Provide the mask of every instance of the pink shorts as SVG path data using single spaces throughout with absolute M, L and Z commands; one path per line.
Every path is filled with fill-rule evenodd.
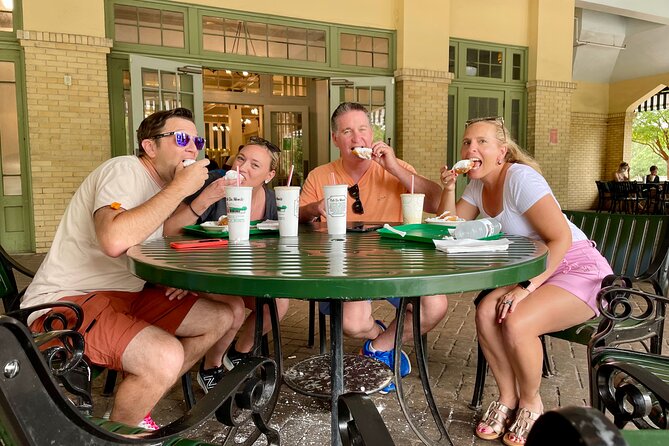
M 561 288 L 573 294 L 587 304 L 594 312 L 597 317 L 599 313 L 596 302 L 596 296 L 601 287 L 602 279 L 613 272 L 608 262 L 598 251 L 594 242 L 587 240 L 574 242 L 560 264 L 550 278 L 544 282 Z

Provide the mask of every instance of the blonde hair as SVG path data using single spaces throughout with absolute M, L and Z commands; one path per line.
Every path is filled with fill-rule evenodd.
M 540 174 L 542 174 L 540 166 L 536 160 L 528 153 L 524 150 L 510 137 L 510 133 L 501 120 L 493 119 L 489 120 L 485 120 L 475 121 L 493 125 L 496 127 L 496 139 L 501 143 L 507 147 L 507 152 L 504 158 L 504 162 L 523 164 L 532 168 Z

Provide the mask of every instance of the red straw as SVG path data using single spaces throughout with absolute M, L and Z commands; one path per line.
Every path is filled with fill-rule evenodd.
M 288 178 L 287 185 L 287 186 L 291 186 L 290 185 L 294 170 L 294 165 L 291 165 L 291 166 Z
M 238 188 L 240 185 L 240 178 L 239 167 L 238 165 L 236 169 L 237 173 L 236 184 Z
M 413 174 L 411 176 L 411 194 L 415 193 L 414 192 L 414 188 L 415 178 Z
M 336 184 L 335 175 L 335 173 L 333 172 L 330 173 L 331 179 L 331 183 L 332 185 Z

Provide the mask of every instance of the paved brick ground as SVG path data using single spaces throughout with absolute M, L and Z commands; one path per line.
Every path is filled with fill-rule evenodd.
M 473 435 L 474 424 L 481 412 L 469 409 L 476 369 L 476 344 L 472 301 L 474 294 L 468 293 L 449 297 L 449 310 L 446 317 L 428 337 L 429 370 L 434 393 L 441 413 L 455 445 L 491 445 Z M 329 444 L 330 402 L 300 395 L 284 385 L 270 425 L 279 430 L 282 444 L 299 446 Z M 586 347 L 554 339 L 549 339 L 549 353 L 558 375 L 542 380 L 541 394 L 546 409 L 574 405 L 586 405 L 588 399 L 586 357 Z M 317 347 L 307 348 L 308 304 L 304 301 L 293 301 L 289 311 L 281 326 L 285 367 L 319 352 Z M 384 395 L 374 394 L 373 399 L 397 445 L 417 445 L 422 444 L 408 426 L 394 394 Z M 417 424 L 421 425 L 434 440 L 438 433 L 433 429 L 416 370 L 404 382 L 407 398 Z M 185 408 L 179 384 L 159 404 L 152 414 L 157 423 L 166 423 L 180 416 Z M 197 429 L 190 437 L 219 442 L 228 432 L 213 419 Z M 102 379 L 96 382 L 95 415 L 102 415 L 111 408 L 112 400 L 99 395 Z M 375 315 L 387 322 L 392 320 L 394 308 L 385 302 L 375 303 Z M 485 388 L 484 401 L 485 407 L 496 395 L 494 381 L 490 375 Z M 37 268 L 42 256 L 19 256 L 20 261 L 32 268 Z M 346 340 L 345 352 L 356 353 L 360 347 L 360 343 Z M 262 445 L 267 444 L 262 437 L 255 444 Z M 201 390 L 196 387 L 197 397 L 202 396 Z M 665 340 L 665 352 L 669 347 L 669 341 Z M 412 357 L 412 350 L 406 350 Z

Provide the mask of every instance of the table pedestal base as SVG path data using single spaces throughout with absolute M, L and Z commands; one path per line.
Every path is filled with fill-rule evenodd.
M 284 371 L 283 380 L 290 388 L 299 393 L 309 396 L 331 399 L 331 358 L 329 354 L 310 357 L 297 363 Z M 390 369 L 383 363 L 375 359 L 356 354 L 346 354 L 343 359 L 344 393 L 356 391 L 371 394 L 384 388 L 392 381 L 393 375 Z

